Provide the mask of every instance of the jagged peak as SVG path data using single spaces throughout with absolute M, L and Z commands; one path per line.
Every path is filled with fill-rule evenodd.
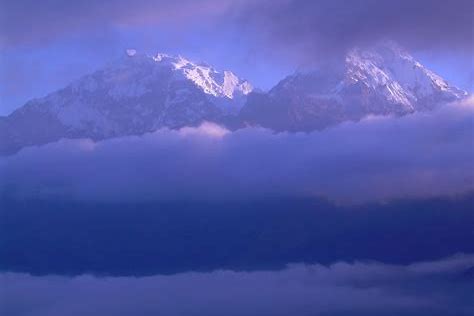
M 355 47 L 347 51 L 344 62 L 335 65 L 327 64 L 317 68 L 307 68 L 299 69 L 293 74 L 285 78 L 269 91 L 270 96 L 278 98 L 282 95 L 286 97 L 294 95 L 298 96 L 305 95 L 314 98 L 321 98 L 337 100 L 343 100 L 345 94 L 354 95 L 355 91 L 359 91 L 361 99 L 369 100 L 370 96 L 379 100 L 384 100 L 386 108 L 391 108 L 398 113 L 410 113 L 417 110 L 429 110 L 442 103 L 463 99 L 468 93 L 448 84 L 443 78 L 421 64 L 406 50 L 395 41 L 385 40 L 370 46 L 362 47 Z
M 253 90 L 253 86 L 246 80 L 239 77 L 231 71 L 219 71 L 205 62 L 195 62 L 180 55 L 176 55 L 160 52 L 153 55 L 139 52 L 128 48 L 124 57 L 109 64 L 103 69 L 98 71 L 103 73 L 114 81 L 113 78 L 120 77 L 119 73 L 125 70 L 134 73 L 134 80 L 133 85 L 139 85 L 141 81 L 139 77 L 143 70 L 147 71 L 155 67 L 164 68 L 171 70 L 173 74 L 173 80 L 190 80 L 205 93 L 214 97 L 230 99 L 240 96 L 244 96 L 248 94 Z M 86 76 L 78 80 L 72 85 L 75 87 L 82 86 L 83 81 L 90 79 L 90 76 Z M 144 74 L 144 80 L 149 80 L 148 76 Z
M 407 90 L 404 94 L 415 100 L 426 97 L 435 93 L 448 93 L 457 98 L 461 98 L 467 95 L 467 93 L 451 85 L 439 75 L 424 66 L 412 56 L 409 52 L 396 42 L 389 40 L 383 40 L 370 47 L 362 48 L 357 47 L 350 50 L 346 56 L 346 65 L 348 72 L 350 78 L 377 85 L 385 85 L 390 82 L 399 86 Z
M 203 62 L 198 63 L 190 60 L 180 55 L 172 55 L 164 53 L 159 53 L 151 57 L 155 62 L 172 66 L 174 70 L 180 71 L 187 79 L 191 80 L 206 93 L 218 97 L 226 97 L 232 100 L 237 92 L 245 96 L 253 90 L 252 85 L 246 80 L 240 78 L 231 71 L 226 70 L 221 72 L 217 70 L 208 64 Z
M 172 65 L 175 69 L 179 69 L 183 68 L 187 66 L 193 66 L 193 67 L 197 66 L 197 64 L 186 58 L 180 55 L 172 55 L 164 53 L 158 53 L 155 55 L 150 57 L 157 63 L 164 64 L 168 64 Z

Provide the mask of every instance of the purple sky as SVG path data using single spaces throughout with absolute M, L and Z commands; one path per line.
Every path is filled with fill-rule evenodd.
M 95 1 L 67 1 L 0 0 L 0 106 L 0 115 L 6 115 L 32 98 L 42 96 L 65 85 L 72 80 L 96 69 L 124 53 L 124 49 L 131 47 L 151 54 L 159 51 L 185 55 L 192 59 L 205 61 L 220 69 L 230 69 L 253 82 L 256 86 L 267 90 L 300 65 L 326 62 L 337 57 L 351 46 L 369 44 L 383 37 L 393 38 L 406 47 L 425 64 L 461 88 L 472 91 L 473 57 L 472 46 L 472 1 L 462 0 L 450 1 L 448 5 L 441 0 L 395 1 L 358 0 L 354 1 L 329 0 L 309 1 L 295 0 L 259 1 L 239 0 L 235 1 L 223 0 L 129 1 L 117 0 L 104 3 Z

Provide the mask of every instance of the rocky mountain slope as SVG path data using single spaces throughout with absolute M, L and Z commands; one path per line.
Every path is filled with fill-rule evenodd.
M 69 138 L 86 137 L 94 139 L 101 139 L 127 135 L 138 135 L 164 127 L 173 128 L 197 125 L 204 121 L 213 121 L 225 124 L 232 124 L 245 102 L 247 96 L 253 89 L 249 82 L 241 79 L 229 71 L 219 72 L 207 65 L 194 63 L 182 57 L 159 54 L 152 56 L 141 55 L 133 53 L 92 74 L 87 75 L 66 87 L 43 98 L 33 99 L 7 117 L 0 120 L 0 153 L 6 154 L 15 152 L 25 146 L 50 142 L 64 137 Z
M 267 93 L 252 93 L 242 113 L 243 120 L 250 125 L 259 125 L 277 130 L 302 131 L 310 131 L 327 127 L 348 120 L 356 121 L 368 115 L 403 115 L 418 111 L 430 110 L 441 104 L 457 100 L 467 96 L 466 92 L 449 85 L 446 81 L 422 65 L 405 51 L 392 42 L 384 42 L 368 49 L 353 48 L 346 56 L 343 67 L 331 65 L 331 67 L 310 71 L 299 71 L 287 77 Z

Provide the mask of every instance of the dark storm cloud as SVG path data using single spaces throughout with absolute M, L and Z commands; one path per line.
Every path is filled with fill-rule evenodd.
M 346 123 L 324 131 L 306 134 L 274 133 L 269 130 L 249 128 L 231 132 L 213 124 L 205 124 L 198 128 L 185 128 L 178 131 L 161 130 L 141 137 L 126 137 L 96 143 L 90 140 L 64 140 L 41 147 L 26 148 L 17 155 L 0 159 L 0 193 L 20 196 L 71 197 L 82 199 L 114 200 L 119 199 L 171 200 L 185 198 L 211 200 L 289 196 L 325 196 L 340 201 L 361 201 L 462 193 L 474 189 L 474 175 L 472 165 L 474 159 L 473 134 L 474 108 L 469 100 L 462 104 L 446 106 L 432 113 L 418 113 L 400 118 L 370 117 L 359 123 Z
M 22 43 L 41 42 L 75 32 L 99 32 L 108 27 L 120 25 L 157 25 L 164 22 L 170 22 L 167 26 L 169 30 L 189 27 L 190 22 L 205 24 L 217 23 L 237 26 L 247 37 L 262 36 L 277 44 L 282 49 L 297 49 L 313 55 L 317 52 L 332 52 L 356 45 L 367 43 L 385 37 L 399 41 L 411 47 L 432 47 L 472 49 L 473 13 L 472 0 L 454 0 L 449 2 L 438 0 L 403 0 L 397 1 L 381 0 L 318 0 L 314 1 L 298 0 L 263 0 L 257 1 L 239 0 L 235 1 L 199 0 L 180 0 L 174 1 L 154 0 L 72 1 L 49 0 L 45 1 L 21 0 L 0 0 L 0 32 L 3 45 L 9 46 Z
M 198 316 L 229 315 L 260 315 L 264 316 L 311 315 L 399 315 L 422 316 L 471 315 L 474 311 L 474 283 L 467 271 L 474 266 L 474 257 L 470 255 L 460 255 L 442 260 L 416 263 L 406 266 L 356 262 L 352 264 L 340 262 L 327 267 L 319 265 L 293 265 L 282 271 L 239 272 L 221 271 L 210 273 L 186 273 L 169 276 L 99 278 L 87 275 L 70 278 L 58 276 L 35 277 L 30 275 L 8 273 L 0 275 L 0 301 L 5 315 L 29 316 L 132 315 L 194 315 Z
M 0 45 L 6 47 L 22 44 L 43 44 L 50 40 L 81 32 L 97 34 L 104 31 L 111 27 L 129 25 L 158 25 L 164 22 L 168 22 L 169 30 L 188 26 L 190 22 L 202 22 L 227 10 L 234 3 L 229 0 L 178 0 L 174 1 L 160 0 L 144 0 L 132 1 L 128 0 L 96 1 L 81 0 L 75 1 L 49 0 L 44 1 L 24 0 L 0 0 Z
M 240 15 L 242 25 L 250 25 L 249 33 L 258 35 L 267 40 L 264 46 L 269 44 L 274 48 L 299 54 L 310 59 L 341 53 L 356 45 L 368 45 L 382 39 L 391 39 L 397 41 L 411 49 L 429 49 L 433 48 L 451 51 L 456 49 L 464 51 L 466 55 L 472 54 L 474 9 L 472 0 L 456 0 L 447 2 L 442 0 L 401 0 L 397 1 L 387 0 L 356 0 L 352 1 L 338 0 L 318 0 L 314 1 L 298 0 L 278 0 L 274 1 L 260 1 L 246 7 Z

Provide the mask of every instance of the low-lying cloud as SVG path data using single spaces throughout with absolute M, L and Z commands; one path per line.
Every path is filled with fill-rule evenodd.
M 98 315 L 254 315 L 374 315 L 471 315 L 474 311 L 474 287 L 472 271 L 474 264 L 474 255 L 460 255 L 437 261 L 421 262 L 405 266 L 362 262 L 349 263 L 341 262 L 329 266 L 313 265 L 292 265 L 281 271 L 236 272 L 228 271 L 217 271 L 210 273 L 189 272 L 170 276 L 132 277 L 109 277 L 103 278 L 86 275 L 71 278 L 59 276 L 36 277 L 25 274 L 4 273 L 0 275 L 0 308 L 5 315 L 27 316 Z
M 190 199 L 207 200 L 246 199 L 270 197 L 309 197 L 322 196 L 342 202 L 353 202 L 410 197 L 425 197 L 463 193 L 474 189 L 474 138 L 474 108 L 471 100 L 462 104 L 448 105 L 434 112 L 419 113 L 399 118 L 387 117 L 369 117 L 358 123 L 345 123 L 321 132 L 305 133 L 278 133 L 258 128 L 247 128 L 233 132 L 208 122 L 197 128 L 186 128 L 176 131 L 164 129 L 138 137 L 127 137 L 96 142 L 87 139 L 65 140 L 39 147 L 26 148 L 14 156 L 0 159 L 0 195 L 23 197 L 58 197 L 99 200 L 163 200 Z

